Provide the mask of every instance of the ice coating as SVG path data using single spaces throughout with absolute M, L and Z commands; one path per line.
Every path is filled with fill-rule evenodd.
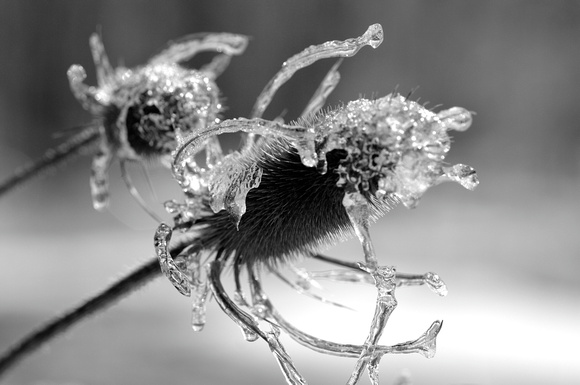
M 339 83 L 341 77 L 338 68 L 343 60 L 341 59 L 334 64 L 329 71 L 308 103 L 301 115 L 301 118 L 308 118 L 321 110 L 325 104 L 328 97 Z
M 154 238 L 154 246 L 160 265 L 161 271 L 181 294 L 192 298 L 192 313 L 191 326 L 194 331 L 201 331 L 205 325 L 206 321 L 206 303 L 209 292 L 208 276 L 207 271 L 202 262 L 202 248 L 195 244 L 189 247 L 176 258 L 172 258 L 168 250 L 168 245 L 172 235 L 172 230 L 168 225 L 161 223 L 156 231 Z
M 254 105 L 251 115 L 252 118 L 261 118 L 277 90 L 293 76 L 295 72 L 314 63 L 319 60 L 332 57 L 347 57 L 355 55 L 360 49 L 366 45 L 376 48 L 383 42 L 383 30 L 381 24 L 374 24 L 369 26 L 366 32 L 359 37 L 348 39 L 344 41 L 329 41 L 319 45 L 314 45 L 293 56 L 284 62 L 281 69 L 270 81 L 265 87 Z
M 184 39 L 153 58 L 147 65 L 131 69 L 120 67 L 115 69 L 110 66 L 98 34 L 93 34 L 90 39 L 93 56 L 97 72 L 97 87 L 90 87 L 82 83 L 87 75 L 81 66 L 74 65 L 67 71 L 72 92 L 85 108 L 95 113 L 114 108 L 118 109 L 118 115 L 114 122 L 103 122 L 109 140 L 121 145 L 120 152 L 128 157 L 136 157 L 142 155 L 138 145 L 152 144 L 158 154 L 167 156 L 175 147 L 175 126 L 185 134 L 214 122 L 221 108 L 218 89 L 213 80 L 215 76 L 201 71 L 187 69 L 180 66 L 179 62 L 189 59 L 201 50 L 223 50 L 224 44 L 220 44 L 208 34 L 196 35 L 199 40 L 192 38 Z M 229 54 L 240 54 L 246 46 L 237 42 L 237 48 L 224 50 Z M 231 40 L 248 41 L 245 37 L 231 34 Z M 144 143 L 132 143 L 137 139 Z
M 359 99 L 344 106 L 296 124 L 286 124 L 258 119 L 242 119 L 228 120 L 202 130 L 195 136 L 190 137 L 176 152 L 174 159 L 174 172 L 188 196 L 193 196 L 193 182 L 201 173 L 191 173 L 193 159 L 208 138 L 221 133 L 241 131 L 283 138 L 292 142 L 300 154 L 303 163 L 309 166 L 327 152 L 336 149 L 346 150 L 347 155 L 337 170 L 340 177 L 337 185 L 345 190 L 343 204 L 363 248 L 365 262 L 359 265 L 367 275 L 353 274 L 327 273 L 327 277 L 337 280 L 373 282 L 377 290 L 375 311 L 366 341 L 361 345 L 338 344 L 313 337 L 295 328 L 280 316 L 263 292 L 254 288 L 253 304 L 240 303 L 250 308 L 250 316 L 236 317 L 245 336 L 253 341 L 258 335 L 276 347 L 277 341 L 267 331 L 257 332 L 255 319 L 273 322 L 303 345 L 320 352 L 358 358 L 348 383 L 355 385 L 366 370 L 373 384 L 379 384 L 379 363 L 385 353 L 419 353 L 430 359 L 435 353 L 436 338 L 442 323 L 436 320 L 418 339 L 389 347 L 377 344 L 397 304 L 394 293 L 397 287 L 421 284 L 426 285 L 437 294 L 443 296 L 447 294 L 447 287 L 435 273 L 409 276 L 398 274 L 393 266 L 382 266 L 378 263 L 369 231 L 371 212 L 368 199 L 363 193 L 371 193 L 380 199 L 392 199 L 400 201 L 408 207 L 414 207 L 428 188 L 444 181 L 454 181 L 469 189 L 476 188 L 478 181 L 474 169 L 465 165 L 447 165 L 444 160 L 450 148 L 449 130 L 465 130 L 471 122 L 471 115 L 467 110 L 456 107 L 437 114 L 400 95 L 390 95 L 376 100 Z M 225 158 L 210 170 L 206 170 L 207 190 L 214 210 L 231 209 L 234 219 L 239 220 L 234 211 L 243 209 L 243 200 L 234 198 L 239 190 L 238 198 L 259 185 L 258 169 L 239 164 L 235 160 L 242 155 L 236 154 Z M 286 356 L 275 354 L 282 368 L 288 364 Z M 295 380 L 290 372 L 283 370 L 289 384 Z M 316 143 L 322 144 L 319 153 L 314 152 Z
M 225 33 L 211 34 L 206 33 L 191 35 L 169 45 L 167 49 L 152 58 L 146 65 L 131 69 L 123 67 L 112 68 L 99 35 L 94 33 L 90 39 L 91 50 L 96 69 L 97 86 L 85 85 L 86 72 L 81 65 L 72 65 L 67 73 L 71 90 L 83 107 L 97 117 L 95 125 L 99 127 L 102 137 L 99 153 L 93 162 L 91 185 L 94 207 L 99 210 L 107 207 L 108 201 L 107 175 L 109 166 L 115 157 L 125 160 L 141 160 L 145 158 L 155 158 L 166 164 L 170 164 L 171 154 L 177 145 L 180 135 L 188 135 L 216 121 L 222 108 L 219 92 L 214 80 L 227 66 L 232 55 L 239 55 L 245 50 L 248 40 L 245 36 Z M 219 53 L 212 63 L 200 70 L 189 69 L 179 66 L 181 62 L 188 60 L 201 51 L 215 51 Z M 212 146 L 214 140 L 209 140 L 207 146 Z
M 438 275 L 432 272 L 430 272 L 424 275 L 425 282 L 431 290 L 435 293 L 440 296 L 445 296 L 449 293 L 445 283 L 443 281 Z
M 318 338 L 307 334 L 294 327 L 279 314 L 263 290 L 256 270 L 249 270 L 252 305 L 248 304 L 245 300 L 238 301 L 239 306 L 249 308 L 250 314 L 246 313 L 229 299 L 219 280 L 222 264 L 218 261 L 213 261 L 209 272 L 212 291 L 219 305 L 242 329 L 245 335 L 258 336 L 267 342 L 280 366 L 288 384 L 305 383 L 303 378 L 296 369 L 291 359 L 286 352 L 278 337 L 280 328 L 301 344 L 319 352 L 346 357 L 355 357 L 368 354 L 370 366 L 370 374 L 378 380 L 378 363 L 383 354 L 397 354 L 420 353 L 428 357 L 434 352 L 435 344 L 434 342 L 441 324 L 438 320 L 424 333 L 416 340 L 402 343 L 391 346 L 377 345 L 357 345 L 336 343 Z M 278 325 L 265 330 L 251 317 L 256 317 L 273 325 Z M 386 275 L 388 281 L 392 275 L 380 269 L 380 274 Z M 235 292 L 238 299 L 244 297 L 243 293 Z
M 208 138 L 227 132 L 244 132 L 284 138 L 294 143 L 304 164 L 309 167 L 317 165 L 318 161 L 325 159 L 324 153 L 336 149 L 344 149 L 349 154 L 341 163 L 337 171 L 340 177 L 337 185 L 348 191 L 370 191 L 378 198 L 399 201 L 409 208 L 415 207 L 422 196 L 429 188 L 444 181 L 454 181 L 469 189 L 475 188 L 479 182 L 473 168 L 460 164 L 449 167 L 445 162 L 445 157 L 450 148 L 449 130 L 466 129 L 472 118 L 467 110 L 456 107 L 437 114 L 399 94 L 392 94 L 376 100 L 360 99 L 299 124 L 287 124 L 259 119 L 239 119 L 227 120 L 203 130 L 192 136 L 178 149 L 174 158 L 174 174 L 186 193 L 192 188 L 192 178 L 196 180 L 203 177 L 201 173 L 191 173 L 192 167 L 187 167 Z M 234 167 L 230 167 L 222 179 L 226 184 L 238 179 L 237 186 L 246 186 L 246 190 L 257 187 L 257 183 L 252 183 L 257 171 L 242 173 Z M 223 196 L 228 187 L 223 186 L 210 192 L 218 207 L 222 208 Z M 243 191 L 230 207 L 231 213 L 244 213 L 244 205 L 241 198 L 248 191 Z M 213 180 L 222 178 L 218 172 L 211 172 L 206 176 Z M 315 143 L 326 143 L 319 152 L 315 152 Z M 248 179 L 244 182 L 238 180 L 243 175 Z
M 108 170 L 112 160 L 112 156 L 108 146 L 101 141 L 97 153 L 93 156 L 90 180 L 90 185 L 93 207 L 97 210 L 101 210 L 107 207 L 109 202 L 109 189 Z
M 242 132 L 249 134 L 251 138 L 255 135 L 283 137 L 295 143 L 303 163 L 309 167 L 315 167 L 320 160 L 315 148 L 315 133 L 313 128 L 303 127 L 297 124 L 291 125 L 259 119 L 271 101 L 277 90 L 299 70 L 321 59 L 335 57 L 346 57 L 354 55 L 364 46 L 378 47 L 383 39 L 383 30 L 379 24 L 372 24 L 363 35 L 343 41 L 333 41 L 311 46 L 288 59 L 279 71 L 266 86 L 258 98 L 251 113 L 252 119 L 236 119 L 221 123 L 207 129 L 195 130 L 185 130 L 182 138 L 179 131 L 177 140 L 178 146 L 173 158 L 173 170 L 175 178 L 179 182 L 190 202 L 183 210 L 181 217 L 197 217 L 196 210 L 204 193 L 210 193 L 212 210 L 227 209 L 238 224 L 245 211 L 245 196 L 250 189 L 259 186 L 260 171 L 255 168 L 241 169 L 229 156 L 225 158 L 213 157 L 214 161 L 210 161 L 210 148 L 208 141 L 215 144 L 216 136 L 223 133 Z M 335 88 L 340 78 L 337 69 L 340 63 L 336 63 L 331 69 L 307 106 L 303 115 L 310 115 L 321 108 L 330 92 Z M 204 145 L 207 153 L 207 168 L 199 167 L 194 158 Z M 215 171 L 209 169 L 215 164 L 220 164 Z M 254 140 L 248 139 L 247 146 L 251 145 Z M 210 183 L 209 189 L 204 187 Z
M 436 352 L 436 338 L 441 329 L 443 322 L 441 321 L 435 321 L 418 339 L 405 343 L 392 346 L 395 349 L 403 349 L 409 353 L 418 353 L 422 355 L 427 358 L 433 358 Z
M 337 47 L 346 42 L 331 42 L 309 48 L 288 61 L 259 97 L 251 119 L 242 118 L 223 121 L 184 136 L 173 156 L 173 173 L 187 197 L 183 204 L 172 201 L 165 204 L 169 211 L 177 216 L 175 227 L 187 230 L 199 217 L 208 213 L 201 210 L 205 202 L 215 212 L 226 209 L 237 224 L 246 210 L 245 199 L 248 192 L 261 184 L 262 172 L 254 161 L 262 149 L 251 140 L 249 147 L 224 157 L 215 138 L 222 133 L 241 132 L 287 140 L 295 147 L 303 164 L 323 174 L 331 171 L 324 164 L 327 152 L 338 150 L 347 155 L 331 170 L 339 175 L 337 186 L 344 190 L 343 206 L 361 244 L 364 257 L 363 262 L 350 264 L 351 271 L 332 270 L 319 273 L 296 271 L 298 279 L 290 280 L 270 266 L 273 273 L 298 291 L 323 302 L 341 306 L 312 292 L 316 277 L 343 282 L 358 282 L 375 285 L 376 291 L 375 310 L 366 339 L 363 344 L 343 344 L 321 339 L 306 333 L 286 321 L 262 289 L 257 265 L 249 263 L 233 263 L 236 287 L 232 302 L 219 280 L 227 260 L 219 250 L 201 281 L 206 280 L 219 306 L 241 329 L 245 339 L 250 342 L 260 338 L 268 343 L 289 385 L 306 383 L 282 345 L 279 336 L 281 330 L 301 344 L 317 352 L 358 359 L 347 384 L 356 384 L 366 370 L 372 384 L 379 384 L 379 364 L 385 354 L 418 353 L 430 359 L 435 353 L 437 336 L 443 323 L 437 320 L 417 339 L 389 346 L 380 345 L 379 341 L 397 305 L 395 290 L 402 286 L 424 285 L 440 296 L 447 295 L 447 286 L 436 273 L 400 274 L 394 266 L 380 265 L 369 231 L 372 208 L 377 199 L 402 202 L 406 207 L 414 207 L 429 188 L 444 181 L 454 181 L 469 189 L 475 188 L 479 182 L 473 168 L 462 164 L 450 165 L 444 161 L 451 144 L 449 131 L 464 131 L 471 125 L 472 115 L 467 109 L 455 107 L 435 113 L 401 95 L 393 94 L 375 100 L 359 99 L 332 110 L 316 114 L 338 81 L 337 65 L 332 68 L 300 119 L 296 123 L 286 124 L 279 120 L 269 121 L 260 118 L 277 89 L 299 69 L 323 57 L 324 47 L 328 47 L 333 56 L 340 56 Z M 191 266 L 178 256 L 175 261 L 175 272 L 162 248 L 158 247 L 162 269 L 179 291 L 181 283 L 180 276 L 192 277 Z M 247 268 L 252 301 L 246 301 L 240 281 L 241 268 Z M 381 43 L 382 31 L 378 28 L 370 28 L 368 42 L 370 46 Z M 206 167 L 200 167 L 196 161 L 196 154 L 206 149 Z M 198 301 L 194 301 L 194 321 L 205 315 L 205 307 L 197 307 Z M 161 245 L 168 235 L 161 229 L 156 245 Z M 194 278 L 187 281 L 191 293 L 196 293 Z M 348 45 L 358 40 L 350 38 Z M 364 41 L 362 36 L 355 45 Z
M 242 35 L 227 33 L 196 33 L 181 38 L 181 39 L 171 42 L 167 48 L 157 55 L 150 59 L 149 64 L 152 65 L 167 63 L 177 63 L 185 61 L 203 51 L 211 51 L 220 52 L 226 56 L 241 55 L 245 50 L 248 43 L 248 38 Z
M 479 184 L 474 170 L 468 166 L 458 165 L 450 167 L 445 164 L 444 159 L 450 148 L 449 130 L 466 129 L 471 122 L 471 115 L 467 110 L 455 107 L 441 114 L 437 114 L 399 94 L 392 94 L 376 100 L 360 99 L 349 103 L 345 106 L 334 110 L 311 121 L 310 125 L 315 128 L 317 141 L 327 138 L 326 151 L 338 148 L 347 150 L 348 155 L 339 168 L 340 179 L 337 185 L 342 186 L 347 190 L 371 191 L 379 198 L 391 197 L 410 208 L 414 207 L 428 188 L 446 180 L 458 182 L 468 189 L 472 189 Z
M 360 49 L 366 45 L 376 48 L 383 42 L 383 32 L 381 24 L 372 24 L 363 35 L 356 38 L 351 38 L 344 41 L 331 41 L 309 47 L 285 61 L 280 69 L 264 88 L 258 97 L 250 114 L 250 118 L 261 118 L 279 88 L 284 84 L 299 70 L 308 66 L 321 59 L 337 57 L 347 57 L 355 55 Z M 325 102 L 328 95 L 336 86 L 340 78 L 337 69 L 339 61 L 329 72 L 307 106 L 302 117 L 319 110 Z M 317 162 L 312 151 L 308 149 L 303 151 L 303 159 L 307 165 L 314 166 Z M 254 142 L 255 134 L 251 132 L 245 137 L 246 141 L 245 148 L 250 148 Z
M 189 276 L 190 290 L 190 295 L 192 299 L 192 315 L 191 326 L 194 331 L 200 331 L 204 328 L 206 321 L 206 302 L 209 292 L 209 288 L 206 269 L 202 262 L 202 255 L 200 247 L 194 247 L 188 250 L 185 255 L 181 255 L 176 258 L 176 265 L 180 270 L 184 272 Z
M 353 384 L 357 382 L 364 368 L 368 369 L 369 375 L 374 384 L 378 384 L 378 365 L 383 355 L 388 354 L 400 354 L 419 353 L 428 358 L 432 357 L 435 352 L 435 341 L 441 326 L 441 321 L 435 321 L 428 330 L 415 340 L 401 343 L 390 346 L 366 343 L 362 345 L 346 344 L 337 343 L 318 338 L 303 332 L 292 325 L 281 315 L 277 311 L 274 305 L 263 290 L 258 276 L 258 272 L 254 267 L 253 271 L 249 268 L 250 284 L 252 295 L 252 305 L 245 304 L 253 314 L 278 326 L 299 343 L 315 351 L 328 354 L 345 357 L 363 357 L 367 359 L 358 371 L 354 371 L 349 383 Z M 392 281 L 394 271 L 390 268 L 376 268 L 377 274 L 384 277 L 384 282 Z M 394 309 L 389 301 L 385 301 L 390 309 Z M 389 286 L 388 291 L 394 291 L 395 287 Z
M 255 165 L 246 166 L 235 160 L 242 155 L 238 153 L 230 154 L 211 167 L 203 168 L 197 165 L 195 157 L 203 148 L 207 140 L 224 133 L 243 132 L 258 134 L 264 136 L 276 136 L 301 143 L 303 147 L 299 150 L 305 164 L 314 165 L 316 161 L 316 154 L 314 148 L 314 134 L 312 130 L 307 128 L 259 119 L 245 119 L 241 118 L 226 121 L 203 129 L 192 135 L 175 151 L 173 161 L 173 174 L 186 195 L 186 204 L 179 209 L 181 218 L 187 217 L 195 220 L 199 213 L 198 209 L 207 195 L 210 199 L 212 209 L 216 212 L 225 208 L 233 217 L 237 224 L 245 212 L 245 198 L 249 190 L 259 186 L 262 171 Z M 172 210 L 178 206 L 171 204 Z
M 278 327 L 271 325 L 271 331 L 267 333 L 269 346 L 277 361 L 281 370 L 285 377 L 288 385 L 307 385 L 306 381 L 296 369 L 290 357 L 285 350 L 279 339 L 280 331 Z
M 460 184 L 465 188 L 471 190 L 475 189 L 479 183 L 477 175 L 474 169 L 470 166 L 465 165 L 461 164 L 457 164 L 450 167 L 443 167 L 444 173 L 440 178 L 442 182 L 443 181 L 447 180 L 456 182 Z
M 226 293 L 220 280 L 220 276 L 223 268 L 221 261 L 214 261 L 210 263 L 209 275 L 211 290 L 217 302 L 223 311 L 237 324 L 241 327 L 246 337 L 251 337 L 250 341 L 254 341 L 256 336 L 267 342 L 269 347 L 278 363 L 285 378 L 287 384 L 306 384 L 305 380 L 300 374 L 278 338 L 278 331 L 276 327 L 272 325 L 269 331 L 263 331 L 254 318 L 243 311 L 234 304 Z
M 246 206 L 245 201 L 247 193 L 252 189 L 258 187 L 261 181 L 262 171 L 256 164 L 247 165 L 240 161 L 241 156 L 240 153 L 235 152 L 224 158 L 215 168 L 212 172 L 209 179 L 209 190 L 211 193 L 211 199 L 210 206 L 215 213 L 225 209 L 229 212 L 237 226 L 246 210 Z
M 360 268 L 368 273 L 373 279 L 377 292 L 374 313 L 367 337 L 347 384 L 353 385 L 357 383 L 365 370 L 367 371 L 372 384 L 379 385 L 378 367 L 383 354 L 377 352 L 376 348 L 387 324 L 398 304 L 395 295 L 396 288 L 409 283 L 406 278 L 397 277 L 396 269 L 392 266 L 385 266 L 379 265 L 369 231 L 370 204 L 361 190 L 359 185 L 345 192 L 343 203 L 351 223 L 362 246 L 365 262 L 358 264 Z M 435 340 L 441 325 L 437 327 L 433 326 L 417 340 L 410 343 L 402 344 L 412 352 L 418 352 L 430 359 L 435 353 Z M 440 295 L 445 295 L 447 291 L 445 285 L 436 274 L 428 273 L 421 279 L 434 291 Z M 418 138 L 414 135 L 413 143 Z M 435 129 L 430 132 L 435 134 Z
M 441 120 L 448 130 L 465 131 L 471 126 L 472 122 L 472 114 L 464 108 L 458 107 L 454 107 L 442 111 L 437 114 L 438 118 Z
M 353 310 L 353 309 L 345 305 L 328 299 L 323 296 L 316 294 L 312 289 L 315 287 L 319 289 L 321 288 L 319 284 L 309 276 L 310 273 L 302 269 L 294 269 L 298 279 L 292 280 L 286 277 L 279 271 L 271 267 L 270 271 L 275 275 L 283 282 L 299 293 L 324 303 L 330 304 L 340 308 L 343 308 Z
M 188 276 L 179 268 L 171 256 L 168 250 L 168 244 L 171 238 L 172 232 L 171 228 L 165 224 L 161 224 L 156 231 L 154 238 L 154 246 L 160 265 L 162 272 L 182 295 L 190 296 L 191 292 L 191 287 Z
M 83 83 L 87 76 L 86 72 L 82 66 L 78 65 L 72 65 L 67 72 L 67 77 L 68 77 L 71 90 L 76 99 L 80 102 L 83 108 L 94 114 L 100 113 L 103 110 L 101 102 L 101 98 L 97 98 L 97 91 L 95 87 L 90 87 Z

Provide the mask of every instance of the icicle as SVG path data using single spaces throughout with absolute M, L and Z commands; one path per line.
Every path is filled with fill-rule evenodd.
M 242 217 L 246 210 L 246 206 L 245 202 L 247 194 L 250 190 L 258 187 L 261 181 L 262 171 L 254 162 L 249 164 L 242 161 L 240 153 L 235 152 L 225 157 L 222 161 L 211 173 L 208 182 L 209 194 L 211 198 L 210 205 L 213 211 L 217 213 L 221 210 L 226 209 L 233 219 L 237 227 Z
M 202 257 L 202 248 L 194 246 L 186 250 L 184 254 L 179 256 L 175 259 L 177 265 L 181 272 L 188 276 L 190 287 L 190 295 L 192 298 L 192 315 L 191 326 L 194 331 L 200 331 L 204 328 L 206 321 L 206 301 L 209 293 L 209 289 L 207 275 L 207 270 L 203 265 L 201 261 Z
M 172 232 L 171 228 L 162 222 L 158 227 L 154 237 L 154 243 L 156 254 L 159 260 L 161 269 L 163 273 L 180 293 L 185 296 L 190 296 L 191 292 L 189 279 L 178 267 L 168 251 L 168 244 L 171 238 Z

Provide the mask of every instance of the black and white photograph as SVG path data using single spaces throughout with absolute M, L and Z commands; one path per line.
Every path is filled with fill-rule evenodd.
M 166 384 L 211 385 L 303 384 L 394 385 L 580 385 L 580 7 L 579 1 L 339 0 L 86 0 L 0 0 L 0 385 L 143 385 Z

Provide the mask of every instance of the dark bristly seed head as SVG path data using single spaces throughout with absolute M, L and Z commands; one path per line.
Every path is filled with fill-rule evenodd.
M 328 172 L 322 174 L 314 167 L 305 167 L 295 149 L 285 142 L 269 140 L 259 146 L 248 160 L 257 161 L 263 172 L 259 187 L 249 190 L 246 199 L 247 210 L 242 218 L 238 229 L 226 209 L 214 214 L 208 207 L 208 214 L 199 219 L 194 226 L 199 233 L 199 238 L 204 248 L 211 250 L 223 250 L 226 257 L 234 256 L 236 264 L 257 263 L 275 264 L 287 258 L 311 251 L 318 246 L 346 237 L 352 233 L 352 226 L 342 203 L 345 192 L 344 188 L 337 186 L 339 176 L 336 171 L 340 163 L 346 156 L 345 150 L 333 150 L 327 154 Z M 377 215 L 388 210 L 388 205 L 379 203 L 367 194 Z
M 162 154 L 166 154 L 171 151 L 174 146 L 175 137 L 174 128 L 170 125 L 166 125 L 166 119 L 160 109 L 155 102 L 147 103 L 142 96 L 138 102 L 131 106 L 127 110 L 125 124 L 127 128 L 127 140 L 132 149 L 138 154 L 144 156 L 150 156 Z

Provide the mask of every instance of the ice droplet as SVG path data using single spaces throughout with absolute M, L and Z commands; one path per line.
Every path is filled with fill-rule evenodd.
M 418 352 L 427 358 L 433 358 L 436 353 L 436 338 L 442 326 L 442 321 L 435 321 L 430 327 L 416 342 L 418 348 Z
M 71 65 L 67 71 L 67 75 L 71 84 L 71 88 L 74 88 L 74 91 L 77 91 L 76 86 L 82 83 L 82 81 L 86 79 L 87 75 L 85 69 L 80 65 Z M 83 87 L 78 91 L 84 91 Z M 76 92 L 74 92 L 75 94 L 76 96 Z
M 472 123 L 472 115 L 469 111 L 464 108 L 460 107 L 454 107 L 440 112 L 436 115 L 442 122 L 447 130 L 464 131 L 470 127 Z
M 84 81 L 87 77 L 85 69 L 79 65 L 72 65 L 67 72 L 67 76 L 69 81 L 69 85 L 72 92 L 75 97 L 81 104 L 83 108 L 93 113 L 99 113 L 102 108 L 102 105 L 108 103 L 110 100 L 98 100 L 97 96 L 99 93 L 99 89 L 95 87 L 91 87 L 85 84 Z
M 444 168 L 444 173 L 443 177 L 460 184 L 465 188 L 469 190 L 474 190 L 478 186 L 479 182 L 477 175 L 474 169 L 470 166 L 462 164 L 457 164 L 451 167 Z
M 256 341 L 259 337 L 257 333 L 253 331 L 249 328 L 245 326 L 241 326 L 240 328 L 242 332 L 244 339 L 248 342 L 252 342 Z
M 383 30 L 381 25 L 379 24 L 374 24 L 370 26 L 369 27 L 363 36 L 364 37 L 368 38 L 368 43 L 372 48 L 376 48 L 382 43 L 384 36 Z
M 445 296 L 448 294 L 448 290 L 445 284 L 441 278 L 436 274 L 432 272 L 429 272 L 424 275 L 425 282 L 431 290 L 440 296 Z
M 203 330 L 206 322 L 206 300 L 208 292 L 208 287 L 207 283 L 203 283 L 202 287 L 198 287 L 192 294 L 193 299 L 192 308 L 192 318 L 191 325 L 193 330 L 197 332 Z
M 300 153 L 301 161 L 305 166 L 310 167 L 314 167 L 318 164 L 318 159 L 317 154 L 314 147 L 314 142 L 307 139 L 306 140 L 300 141 L 297 146 L 298 153 Z

